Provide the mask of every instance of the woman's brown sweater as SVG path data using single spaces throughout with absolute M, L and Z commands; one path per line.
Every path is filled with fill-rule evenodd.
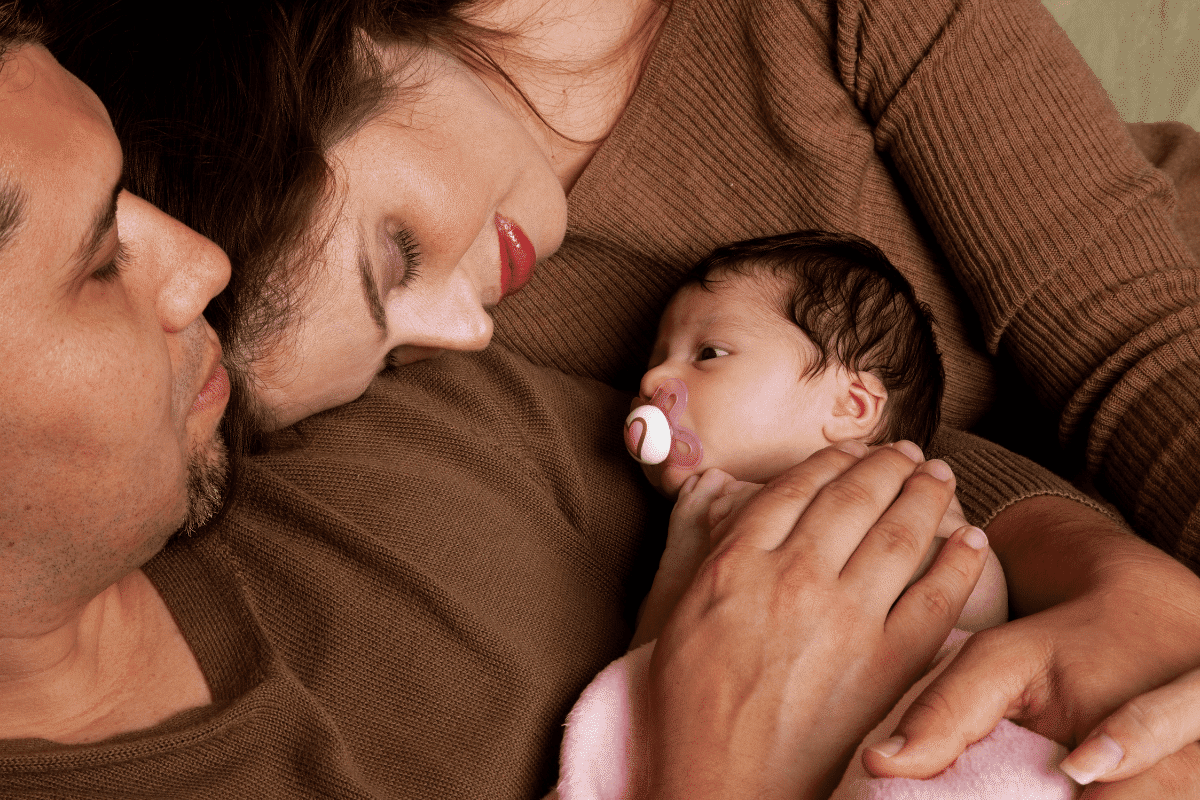
M 633 390 L 652 343 L 657 316 L 685 270 L 712 247 L 750 236 L 814 227 L 854 232 L 880 245 L 933 310 L 947 374 L 944 421 L 959 428 L 973 427 L 991 408 L 987 429 L 1004 428 L 1075 476 L 1086 463 L 1098 486 L 1142 535 L 1200 569 L 1200 467 L 1193 454 L 1200 451 L 1200 271 L 1172 224 L 1174 196 L 1170 182 L 1141 155 L 1099 84 L 1054 21 L 1037 0 L 846 0 L 678 1 L 629 109 L 570 194 L 568 238 L 557 255 L 498 314 L 498 341 L 531 359 Z M 982 520 L 1041 485 L 1014 460 L 996 483 L 999 463 L 954 460 L 965 504 Z M 1023 392 L 1008 385 L 1018 375 L 1032 387 L 1035 403 L 991 409 L 999 395 L 1008 405 Z M 1066 456 L 1055 455 L 1055 425 Z

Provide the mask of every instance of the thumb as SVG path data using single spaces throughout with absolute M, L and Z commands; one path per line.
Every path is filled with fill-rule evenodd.
M 974 635 L 939 676 L 929 684 L 905 712 L 891 737 L 863 751 L 863 763 L 867 770 L 878 777 L 929 778 L 947 768 L 970 745 L 988 735 L 1003 717 L 1021 715 L 1027 690 L 1043 672 L 1044 659 L 1026 649 L 1007 650 L 1015 637 L 1004 635 L 1012 623 Z

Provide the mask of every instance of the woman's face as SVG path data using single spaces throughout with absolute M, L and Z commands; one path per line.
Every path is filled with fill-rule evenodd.
M 257 397 L 279 427 L 357 398 L 382 368 L 430 357 L 443 349 L 478 350 L 488 345 L 493 329 L 488 309 L 526 282 L 534 260 L 551 255 L 561 243 L 566 223 L 566 195 L 548 160 L 511 108 L 498 101 L 485 82 L 458 60 L 439 51 L 390 44 L 385 55 L 404 71 L 400 86 L 415 86 L 326 154 L 334 175 L 332 199 L 313 222 L 316 236 L 329 231 L 300 293 L 296 321 L 252 367 Z

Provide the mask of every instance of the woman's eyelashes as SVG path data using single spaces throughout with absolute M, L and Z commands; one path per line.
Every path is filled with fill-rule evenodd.
M 391 238 L 399 253 L 401 266 L 401 272 L 394 285 L 398 287 L 405 287 L 412 283 L 419 275 L 419 262 L 420 254 L 414 236 L 408 228 L 400 228 Z

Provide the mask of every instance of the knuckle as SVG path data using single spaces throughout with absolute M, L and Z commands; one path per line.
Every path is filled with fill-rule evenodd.
M 858 507 L 873 504 L 873 497 L 871 491 L 859 482 L 846 478 L 840 478 L 829 483 L 822 491 L 824 495 L 837 504 L 852 507 Z
M 918 724 L 922 729 L 922 733 L 931 735 L 937 739 L 963 746 L 968 744 L 951 721 L 955 718 L 954 706 L 949 697 L 940 690 L 937 684 L 933 684 L 915 699 L 905 717 L 909 722 Z
M 913 557 L 924 556 L 925 549 L 919 536 L 908 526 L 898 521 L 890 519 L 881 519 L 872 528 L 872 534 L 880 539 L 886 553 Z
M 955 587 L 966 586 L 973 586 L 975 582 L 975 574 L 973 569 L 967 564 L 952 559 L 944 562 L 940 567 L 950 585 Z
M 789 504 L 806 504 L 817 494 L 821 487 L 815 477 L 807 473 L 789 475 L 787 479 L 768 484 L 763 490 L 764 494 L 769 494 Z
M 711 595 L 717 598 L 727 596 L 739 581 L 746 555 L 743 548 L 735 542 L 715 553 L 702 564 L 697 578 L 705 583 Z
M 957 616 L 954 605 L 940 585 L 916 584 L 908 590 L 916 593 L 916 598 L 930 615 L 940 621 L 953 621 Z
M 1158 741 L 1166 738 L 1174 731 L 1168 714 L 1157 704 L 1142 697 L 1138 697 L 1127 703 L 1120 713 L 1124 720 L 1125 726 L 1137 737 L 1150 742 Z
M 788 553 L 778 557 L 781 561 L 778 566 L 778 578 L 775 583 L 779 590 L 780 597 L 795 597 L 805 593 L 818 591 L 819 582 L 815 580 L 810 559 L 806 558 L 803 553 Z

